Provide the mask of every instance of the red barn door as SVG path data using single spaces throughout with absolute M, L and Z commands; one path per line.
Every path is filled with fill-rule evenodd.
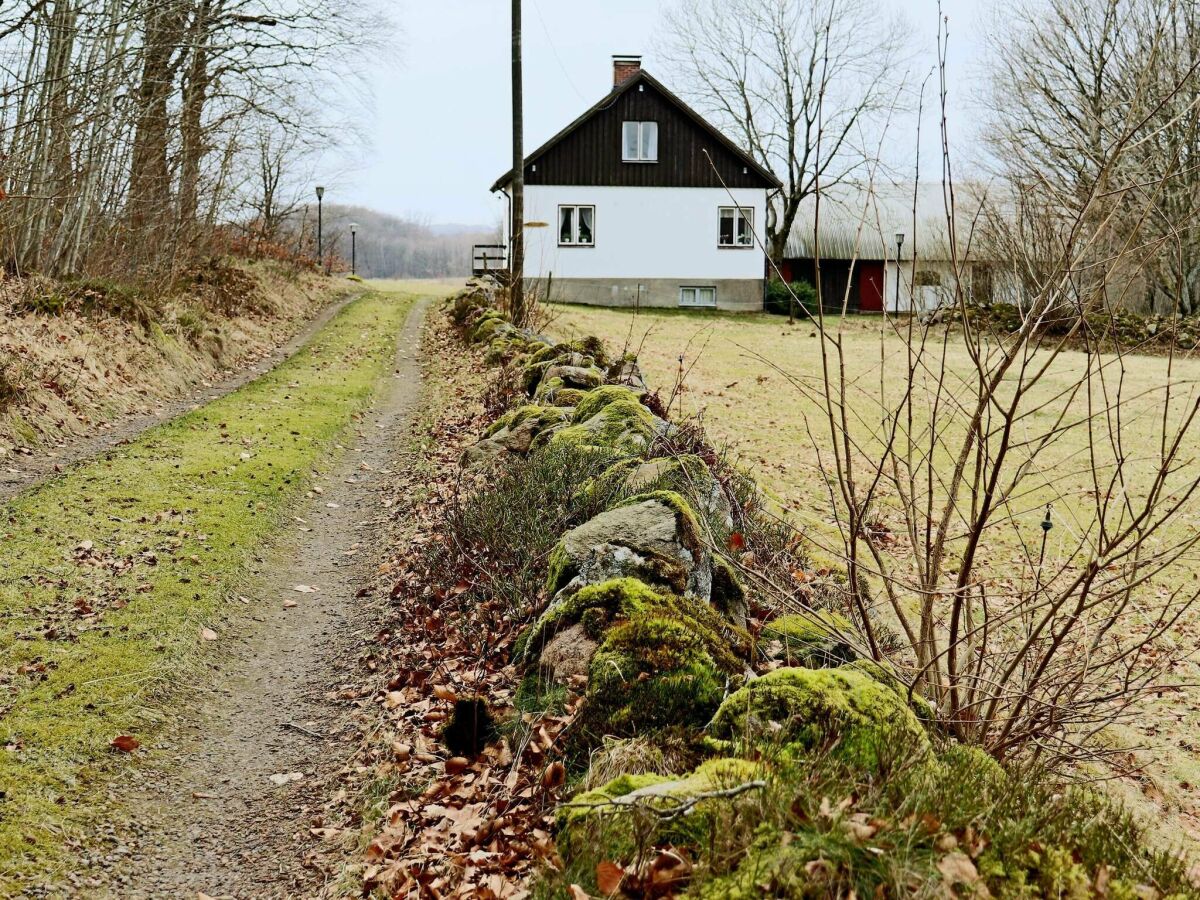
M 859 262 L 857 267 L 859 271 L 859 310 L 863 312 L 883 312 L 884 272 L 883 262 Z

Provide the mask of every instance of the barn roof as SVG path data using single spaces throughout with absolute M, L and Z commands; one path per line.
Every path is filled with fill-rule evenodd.
M 786 258 L 814 258 L 819 244 L 820 258 L 876 260 L 896 258 L 896 233 L 905 233 L 900 257 L 911 261 L 915 250 L 919 258 L 929 260 L 949 260 L 951 255 L 946 195 L 940 182 L 869 184 L 846 181 L 820 190 L 819 204 L 816 196 L 810 196 L 803 201 L 792 227 L 786 247 Z M 980 184 L 955 184 L 954 197 L 960 258 L 969 255 L 972 231 L 981 210 L 985 193 Z M 819 211 L 820 230 L 813 234 Z
M 668 89 L 645 70 L 642 69 L 618 85 L 572 122 L 527 156 L 524 161 L 526 167 L 535 162 L 581 126 L 610 107 L 614 100 L 640 84 L 648 84 L 659 91 L 664 98 L 727 150 L 738 158 L 742 164 L 762 178 L 766 186 L 778 189 L 782 186 L 778 178 L 749 154 Z M 504 187 L 512 181 L 513 171 L 510 167 L 489 189 L 494 192 Z

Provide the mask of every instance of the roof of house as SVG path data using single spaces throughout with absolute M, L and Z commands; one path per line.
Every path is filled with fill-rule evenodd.
M 846 181 L 821 189 L 819 196 L 811 195 L 802 202 L 788 238 L 785 255 L 789 258 L 814 258 L 819 244 L 820 258 L 877 260 L 897 258 L 895 234 L 905 234 L 900 254 L 901 259 L 912 260 L 914 253 L 926 260 L 950 260 L 950 230 L 947 213 L 947 198 L 941 182 L 924 182 L 901 184 L 868 184 Z M 959 257 L 966 257 L 970 249 L 971 237 L 984 202 L 985 190 L 975 183 L 955 184 L 954 203 Z M 819 233 L 813 229 L 819 218 Z
M 524 162 L 527 168 L 581 126 L 608 109 L 617 98 L 641 84 L 650 84 L 668 101 L 728 151 L 733 154 L 748 168 L 760 176 L 771 186 L 778 189 L 782 186 L 778 178 L 740 147 L 643 69 L 616 86 L 612 90 L 576 119 L 527 156 Z M 512 180 L 513 170 L 509 169 L 489 189 L 495 193 Z

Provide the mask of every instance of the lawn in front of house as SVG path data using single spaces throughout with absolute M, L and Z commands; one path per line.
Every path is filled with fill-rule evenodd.
M 812 324 L 767 314 L 727 314 L 554 305 L 547 310 L 553 318 L 549 331 L 565 339 L 592 333 L 638 354 L 650 385 L 665 400 L 674 395 L 674 413 L 701 416 L 710 434 L 735 452 L 811 540 L 835 558 L 838 545 L 829 496 L 832 487 L 818 460 L 830 465 L 831 431 L 815 395 L 822 385 L 821 343 Z M 1195 754 L 1200 751 L 1200 691 L 1188 689 L 1164 695 L 1131 730 L 1113 729 L 1112 740 L 1150 743 L 1154 750 L 1140 754 L 1148 779 L 1119 782 L 1114 790 L 1158 819 L 1163 838 L 1200 843 L 1200 769 Z M 985 549 L 989 569 L 1000 574 L 1028 567 L 1024 542 L 1038 541 L 1046 502 L 1056 500 L 1049 555 L 1065 551 L 1087 525 L 1092 468 L 1083 431 L 1067 432 L 1057 444 L 1031 459 L 1027 491 L 1011 506 L 1012 522 L 993 532 Z M 859 419 L 853 428 L 869 448 L 871 424 L 878 422 L 881 398 L 893 404 L 901 391 L 905 346 L 882 316 L 851 316 L 841 326 L 851 415 Z M 1168 359 L 1156 356 L 1129 356 L 1126 365 L 1124 396 L 1144 398 L 1131 404 L 1120 429 L 1132 459 L 1147 458 L 1157 449 L 1155 434 L 1162 408 L 1160 388 L 1170 378 L 1184 397 L 1195 398 L 1200 377 L 1200 359 L 1175 360 L 1168 376 Z M 1050 399 L 1079 378 L 1085 356 L 1073 352 L 1062 355 L 1038 390 L 1038 399 Z M 973 370 L 965 348 L 952 338 L 945 350 L 951 374 L 966 379 Z M 1188 534 L 1200 525 L 1200 503 L 1194 503 L 1176 523 L 1168 539 Z M 1187 647 L 1196 646 L 1197 609 L 1174 636 Z M 1194 554 L 1179 565 L 1177 579 L 1188 582 L 1200 575 L 1200 560 Z M 1029 418 L 1032 432 L 1052 421 L 1048 410 Z M 1191 665 L 1180 680 L 1200 684 L 1200 670 Z M 890 513 L 882 515 L 898 528 L 894 506 Z
M 198 691 L 221 654 L 225 628 L 253 613 L 253 605 L 239 602 L 266 545 L 280 532 L 289 511 L 336 451 L 334 445 L 391 371 L 397 340 L 413 298 L 376 293 L 358 299 L 335 316 L 297 355 L 252 383 L 0 505 L 0 895 L 9 896 L 31 872 L 45 876 L 61 861 L 65 846 L 104 802 L 103 785 L 114 769 L 137 761 L 109 743 L 125 735 L 149 748 L 165 723 L 192 710 Z

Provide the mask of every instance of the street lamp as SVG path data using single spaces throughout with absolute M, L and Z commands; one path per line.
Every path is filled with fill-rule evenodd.
M 351 234 L 352 264 L 352 275 L 356 275 L 356 235 L 358 224 L 356 223 L 350 223 L 349 227 Z
M 896 263 L 897 272 L 896 274 L 895 297 L 895 311 L 899 313 L 901 267 L 900 263 L 901 249 L 905 238 L 905 234 L 901 232 L 896 232 L 895 237 L 897 250 Z
M 316 194 L 318 201 L 318 231 L 317 235 L 318 253 L 318 260 L 319 268 L 322 264 L 323 255 L 323 214 L 322 205 L 325 189 L 323 186 L 316 186 Z

